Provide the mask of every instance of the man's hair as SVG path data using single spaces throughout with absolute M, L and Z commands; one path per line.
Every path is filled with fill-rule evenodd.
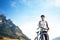
M 41 17 L 45 17 L 45 15 L 41 15 Z

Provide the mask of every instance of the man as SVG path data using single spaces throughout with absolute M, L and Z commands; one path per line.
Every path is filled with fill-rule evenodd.
M 44 34 L 45 38 L 45 40 L 49 40 L 49 37 L 47 33 L 48 32 L 49 28 L 48 26 L 48 22 L 46 21 L 45 20 L 45 16 L 43 15 L 41 15 L 41 21 L 39 21 L 39 25 L 38 30 L 40 27 L 41 31 L 40 33 L 43 34 L 41 33 L 45 33 L 47 34 Z M 43 35 L 42 35 L 41 36 L 41 40 L 43 40 Z

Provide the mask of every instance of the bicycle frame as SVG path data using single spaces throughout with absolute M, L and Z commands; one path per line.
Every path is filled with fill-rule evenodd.
M 40 39 L 38 40 L 45 40 L 45 36 L 43 35 L 47 35 L 48 37 L 48 34 L 46 33 L 41 33 L 40 35 Z M 43 38 L 42 39 L 42 37 L 43 37 Z
M 49 40 L 49 38 L 47 33 L 41 33 L 41 31 L 36 32 L 37 33 L 37 37 L 36 36 L 34 40 L 43 40 L 41 39 L 42 35 L 46 34 Z M 39 36 L 41 36 L 39 37 Z M 40 32 L 40 33 L 39 33 Z M 44 37 L 43 38 L 44 38 Z
M 38 38 L 40 34 L 39 31 L 35 33 L 37 33 L 37 35 L 34 40 L 40 40 Z

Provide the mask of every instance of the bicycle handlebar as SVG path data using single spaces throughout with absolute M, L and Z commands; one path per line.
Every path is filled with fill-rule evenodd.
M 39 27 L 46 30 L 49 30 L 49 28 L 45 29 L 47 28 Z M 38 27 L 37 30 L 39 29 Z
M 39 27 L 47 31 L 48 33 L 49 28 L 47 28 Z M 37 31 L 39 29 L 38 27 Z

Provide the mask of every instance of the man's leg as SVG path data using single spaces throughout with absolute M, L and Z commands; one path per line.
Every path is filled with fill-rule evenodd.
M 49 35 L 47 33 L 47 40 L 49 40 Z
M 41 40 L 43 40 L 43 33 L 42 35 L 43 32 L 40 33 L 41 37 L 40 36 Z
M 48 34 L 44 34 L 45 38 L 45 40 L 49 40 L 49 38 Z
M 44 34 L 45 38 L 45 40 L 47 40 L 47 36 L 48 35 Z

